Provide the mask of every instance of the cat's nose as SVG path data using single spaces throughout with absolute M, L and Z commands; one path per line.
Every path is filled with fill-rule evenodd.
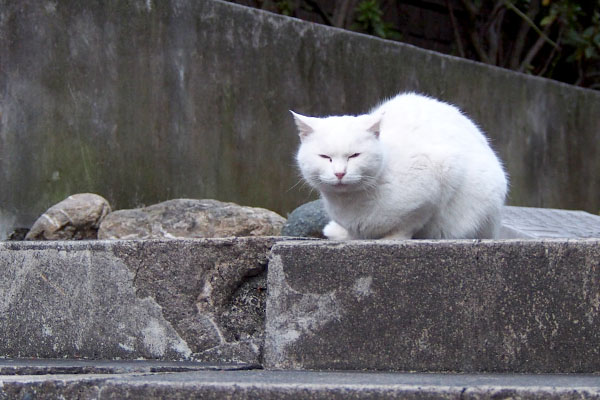
M 339 172 L 335 173 L 335 176 L 340 180 L 345 176 L 345 172 Z

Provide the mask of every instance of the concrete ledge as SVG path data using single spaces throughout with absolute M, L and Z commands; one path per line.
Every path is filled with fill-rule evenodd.
M 0 242 L 0 357 L 121 359 L 212 360 L 258 363 L 260 357 L 264 325 L 267 256 L 270 248 L 279 238 L 262 237 L 202 240 L 53 242 Z
M 108 375 L 0 376 L 0 399 L 17 398 L 85 398 L 108 399 L 117 398 L 140 399 L 185 398 L 220 399 L 228 398 L 243 399 L 367 399 L 433 399 L 489 399 L 508 398 L 533 399 L 600 399 L 600 384 L 597 376 L 565 375 L 486 375 L 359 373 L 288 371 L 238 371 L 224 370 L 169 373 L 157 373 Z
M 264 366 L 275 369 L 358 369 L 420 371 L 565 373 L 570 372 L 600 372 L 600 239 L 586 240 L 498 241 L 320 242 L 290 244 L 280 243 L 273 247 L 269 264 L 267 314 Z
M 204 363 L 189 361 L 171 361 L 137 360 L 124 361 L 102 360 L 46 359 L 1 359 L 0 364 L 0 375 L 8 380 L 7 376 L 40 375 L 85 375 L 147 373 L 170 372 L 181 372 L 205 370 L 240 370 L 261 368 L 257 365 L 213 363 Z

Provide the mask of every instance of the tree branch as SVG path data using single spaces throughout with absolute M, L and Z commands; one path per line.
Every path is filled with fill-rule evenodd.
M 332 21 L 333 26 L 343 28 L 345 25 L 346 18 L 347 18 L 350 0 L 335 0 L 335 6 L 333 14 Z
M 538 53 L 546 42 L 548 41 L 544 38 L 547 38 L 546 34 L 542 33 L 538 38 L 532 47 L 531 47 L 522 61 L 518 69 L 519 72 L 524 72 L 528 67 L 531 63 L 533 59 Z M 549 29 L 552 24 L 550 24 L 545 27 L 545 31 L 549 31 Z M 555 43 L 553 41 L 555 49 L 559 49 L 559 46 Z
M 501 46 L 501 38 L 502 24 L 504 16 L 504 9 L 502 6 L 502 0 L 500 0 L 495 6 L 491 15 L 487 29 L 488 47 L 489 45 L 488 55 L 490 59 L 490 63 L 495 65 L 499 65 L 499 50 Z
M 455 39 L 460 57 L 465 58 L 465 53 L 460 35 L 458 28 L 458 27 L 454 14 L 453 9 L 450 3 L 450 0 L 446 0 L 446 5 L 449 11 L 449 14 L 455 38 Z
M 581 59 L 578 59 L 577 62 L 578 77 L 574 84 L 576 86 L 581 86 L 583 82 L 584 77 L 584 73 L 582 64 Z
M 466 9 L 470 15 L 472 19 L 475 19 L 479 12 L 479 11 L 475 5 L 471 2 L 468 0 L 461 0 L 461 1 Z
M 553 48 L 545 63 L 543 67 L 537 74 L 537 75 L 542 76 L 544 76 L 549 67 L 552 63 L 552 61 L 554 57 L 558 50 L 558 48 Z M 562 38 L 562 37 L 564 30 L 564 26 L 560 26 L 556 42 L 560 45 Z
M 512 3 L 508 0 L 504 0 L 505 5 L 523 19 L 526 23 L 530 25 L 530 26 L 540 37 L 542 39 L 552 46 L 558 49 L 558 45 L 553 41 L 543 32 L 542 32 L 532 20 Z
M 478 8 L 469 0 L 460 0 L 468 12 L 471 23 L 471 28 L 469 32 L 469 37 L 472 45 L 479 58 L 480 61 L 490 64 L 489 58 L 484 49 L 477 31 L 477 16 L 479 12 Z
M 330 26 L 334 26 L 332 21 L 330 17 L 324 11 L 320 6 L 316 0 L 304 0 L 309 6 L 313 8 L 318 15 L 322 18 L 325 24 Z
M 526 39 L 530 29 L 530 24 L 523 19 L 522 18 L 519 30 L 515 38 L 509 62 L 508 67 L 514 70 L 518 69 L 521 57 L 526 43 Z M 532 21 L 538 13 L 540 6 L 540 0 L 532 0 L 527 14 L 529 19 Z

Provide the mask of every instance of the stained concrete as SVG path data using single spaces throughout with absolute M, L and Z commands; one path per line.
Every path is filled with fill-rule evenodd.
M 587 375 L 513 375 L 421 374 L 327 372 L 287 371 L 233 371 L 226 368 L 222 370 L 168 373 L 135 373 L 111 375 L 92 374 L 86 375 L 0 376 L 0 399 L 23 398 L 49 399 L 58 397 L 107 399 L 118 398 L 141 399 L 184 399 L 191 398 L 216 399 L 374 399 L 470 399 L 477 400 L 505 398 L 565 400 L 572 399 L 600 399 L 600 377 Z
M 328 369 L 420 371 L 553 373 L 600 372 L 600 239 L 585 240 L 473 241 L 376 241 L 280 243 L 272 248 L 269 265 L 267 313 L 264 367 L 278 369 Z
M 34 242 L 0 242 L 0 357 L 119 359 L 203 360 L 208 361 L 257 363 L 261 355 L 265 311 L 267 254 L 276 237 L 200 240 L 142 241 Z
M 175 198 L 209 198 L 268 208 L 283 215 L 312 198 L 302 186 L 292 158 L 298 141 L 289 109 L 312 115 L 363 113 L 386 97 L 408 90 L 419 91 L 458 105 L 488 133 L 511 175 L 510 204 L 586 210 L 595 214 L 600 210 L 600 161 L 599 154 L 600 93 L 577 88 L 427 51 L 414 47 L 318 25 L 214 0 L 158 0 L 105 1 L 0 0 L 0 240 L 16 228 L 28 228 L 45 209 L 73 193 L 94 192 L 107 198 L 114 209 L 133 208 Z

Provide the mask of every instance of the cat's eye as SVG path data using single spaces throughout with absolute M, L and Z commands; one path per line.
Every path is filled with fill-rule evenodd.
M 359 156 L 361 154 L 359 153 L 355 153 L 351 155 L 348 157 L 348 159 L 353 158 L 355 158 Z
M 319 154 L 319 157 L 326 159 L 327 159 L 331 162 L 332 161 L 331 157 L 328 156 L 323 154 Z

